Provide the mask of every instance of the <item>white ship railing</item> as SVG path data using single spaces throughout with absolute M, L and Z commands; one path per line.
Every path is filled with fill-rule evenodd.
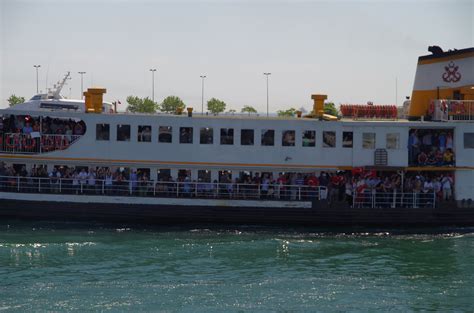
M 327 188 L 323 186 L 289 185 L 272 184 L 268 185 L 225 183 L 193 182 L 134 181 L 117 181 L 94 179 L 95 180 L 82 179 L 9 176 L 0 176 L 0 190 L 9 192 L 30 193 L 42 193 L 86 195 L 121 196 L 154 197 L 189 198 L 210 198 L 245 200 L 275 200 L 298 201 L 308 201 L 326 199 L 327 193 Z
M 430 104 L 429 111 L 431 115 L 433 120 L 440 121 L 474 121 L 474 100 L 432 100 Z
M 434 208 L 436 205 L 436 194 L 434 191 L 428 192 L 398 192 L 395 190 L 392 192 L 379 192 L 369 189 L 364 192 L 356 192 L 353 196 L 353 208 L 386 208 L 407 207 L 412 208 L 429 207 Z
M 35 135 L 35 133 L 31 134 L 13 133 L 5 133 L 0 136 L 0 151 L 15 154 L 34 154 L 66 149 L 77 140 L 83 136 L 80 135 L 59 135 L 39 134 Z

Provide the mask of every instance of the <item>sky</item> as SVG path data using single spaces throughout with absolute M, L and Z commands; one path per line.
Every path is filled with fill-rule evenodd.
M 114 1 L 110 0 L 80 1 L 24 1 L 0 0 L 0 109 L 7 106 L 7 98 L 12 94 L 29 98 L 36 94 L 36 73 L 33 65 L 39 64 L 39 89 L 45 91 L 69 71 L 72 77 L 61 94 L 77 100 L 81 95 L 80 71 L 85 71 L 83 87 L 99 86 L 107 88 L 106 101 L 121 101 L 121 109 L 125 109 L 127 96 L 152 97 L 152 73 L 148 70 L 155 67 L 155 100 L 160 103 L 166 96 L 175 95 L 197 111 L 201 108 L 201 75 L 206 75 L 203 99 L 217 98 L 226 102 L 227 108 L 239 111 L 245 104 L 265 113 L 267 89 L 264 72 L 269 72 L 269 102 L 271 112 L 293 107 L 311 109 L 311 94 L 327 94 L 329 100 L 337 104 L 350 103 L 401 104 L 407 95 L 411 95 L 418 56 L 428 55 L 428 45 L 440 45 L 444 50 L 474 47 L 474 1 L 227 1 Z

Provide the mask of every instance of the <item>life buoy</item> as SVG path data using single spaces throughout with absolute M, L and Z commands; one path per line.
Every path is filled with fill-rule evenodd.
M 29 135 L 27 136 L 25 136 L 22 141 L 22 146 L 24 150 L 33 150 L 36 146 L 36 140 Z
M 45 151 L 50 151 L 54 150 L 54 143 L 55 145 L 54 139 L 50 136 L 43 136 L 42 141 L 42 149 Z
M 5 141 L 6 148 L 11 150 L 18 149 L 19 147 L 19 136 L 16 134 L 9 134 L 11 135 L 7 136 L 6 143 Z
M 57 136 L 55 139 L 55 145 L 57 149 L 62 150 L 66 149 L 69 145 L 69 141 L 66 136 Z

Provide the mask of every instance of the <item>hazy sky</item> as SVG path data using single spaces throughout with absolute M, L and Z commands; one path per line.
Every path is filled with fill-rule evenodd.
M 63 90 L 63 95 L 80 98 L 80 71 L 86 71 L 83 87 L 100 86 L 107 88 L 106 101 L 121 100 L 123 109 L 127 95 L 151 96 L 151 68 L 157 68 L 155 79 L 155 100 L 160 101 L 168 95 L 176 95 L 200 112 L 201 100 L 201 74 L 207 75 L 205 83 L 205 98 L 215 97 L 225 101 L 228 107 L 239 110 L 245 105 L 252 105 L 263 112 L 266 106 L 266 86 L 263 72 L 271 72 L 269 83 L 271 111 L 292 107 L 311 107 L 311 93 L 325 93 L 336 103 L 364 103 L 370 100 L 377 104 L 395 104 L 395 82 L 398 77 L 398 104 L 411 92 L 418 56 L 428 54 L 427 46 L 435 44 L 445 49 L 473 47 L 473 33 L 474 1 L 211 1 L 22 1 L 0 0 L 0 107 L 8 106 L 6 100 L 12 93 L 30 98 L 36 91 L 36 75 L 32 64 L 40 64 L 40 91 L 51 85 L 70 70 L 73 78 Z

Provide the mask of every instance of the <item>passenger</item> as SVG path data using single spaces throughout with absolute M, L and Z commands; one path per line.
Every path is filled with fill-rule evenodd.
M 28 134 L 26 135 L 32 134 L 30 133 L 34 131 L 33 130 L 30 123 L 28 122 L 27 121 L 24 127 L 23 126 L 22 133 L 24 134 Z
M 447 148 L 443 155 L 444 165 L 451 166 L 453 166 L 454 162 L 454 155 L 451 148 Z
M 191 197 L 192 185 L 190 177 L 186 176 L 184 180 L 183 188 L 183 192 L 185 197 Z
M 433 138 L 432 134 L 428 129 L 424 135 L 422 141 L 424 150 L 426 151 L 431 150 L 431 146 L 433 145 Z
M 452 151 L 454 147 L 453 146 L 453 137 L 452 132 L 448 132 L 446 142 L 446 149 L 451 149 Z
M 88 174 L 85 170 L 84 167 L 79 174 L 78 176 L 81 187 L 81 193 L 84 193 L 85 189 L 87 185 Z
M 435 154 L 431 151 L 430 151 L 427 157 L 427 161 L 426 164 L 430 166 L 435 166 L 437 163 L 435 156 Z
M 423 151 L 422 150 L 418 156 L 418 165 L 421 166 L 425 166 L 427 163 L 428 158 L 425 152 Z
M 420 196 L 422 189 L 423 184 L 420 176 L 416 176 L 414 184 L 413 192 L 415 197 L 414 204 L 415 208 L 419 207 L 420 201 Z
M 61 174 L 57 169 L 55 166 L 52 171 L 49 173 L 50 183 L 50 191 L 54 193 L 58 193 L 59 191 L 59 186 L 60 182 Z
M 110 170 L 107 170 L 105 177 L 104 185 L 105 191 L 106 194 L 111 195 L 113 192 L 113 176 Z
M 444 157 L 443 152 L 440 147 L 440 149 L 437 150 L 435 154 L 436 166 L 443 166 L 444 164 Z
M 345 183 L 345 199 L 348 205 L 352 208 L 353 206 L 353 185 L 353 181 L 348 179 L 347 179 Z
M 452 178 L 448 175 L 444 175 L 442 179 L 441 178 L 442 192 L 442 199 L 446 201 L 450 201 L 452 196 L 452 188 L 453 182 Z
M 96 188 L 96 174 L 94 170 L 94 169 L 90 168 L 88 173 L 87 176 L 87 189 L 89 194 L 92 194 L 97 193 Z
M 432 195 L 434 191 L 434 188 L 433 183 L 429 177 L 424 183 L 423 190 L 423 194 L 422 205 L 427 206 L 431 204 L 432 204 L 433 199 Z
M 80 187 L 79 184 L 79 175 L 74 170 L 74 173 L 72 175 L 72 183 L 73 193 L 77 195 L 78 194 L 79 194 Z
M 443 154 L 446 148 L 447 140 L 447 138 L 445 132 L 441 132 L 441 133 L 438 137 L 439 147 L 439 149 Z
M 138 177 L 136 169 L 135 171 L 134 169 L 130 175 L 129 187 L 129 191 L 131 195 L 135 194 L 136 190 L 137 190 L 138 182 Z
M 267 176 L 267 174 L 265 174 L 262 180 L 261 189 L 262 198 L 264 199 L 267 198 L 270 186 L 270 180 Z

